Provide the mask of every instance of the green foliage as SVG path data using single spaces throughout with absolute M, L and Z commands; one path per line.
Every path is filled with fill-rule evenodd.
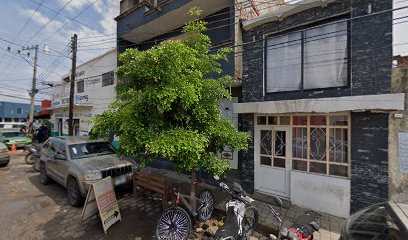
M 120 137 L 120 153 L 133 156 L 143 155 L 147 161 L 159 158 L 166 158 L 175 162 L 178 171 L 185 171 L 198 170 L 202 165 L 212 174 L 221 175 L 229 166 L 229 162 L 219 158 L 212 150 L 221 149 L 226 146 L 233 150 L 246 150 L 249 137 L 246 133 L 238 132 L 232 122 L 221 118 L 219 99 L 232 97 L 225 86 L 234 81 L 230 75 L 217 78 L 207 77 L 214 73 L 221 74 L 220 60 L 227 60 L 227 55 L 232 49 L 223 49 L 217 52 L 212 52 L 210 38 L 203 33 L 206 29 L 206 22 L 197 19 L 200 13 L 200 9 L 194 8 L 190 10 L 190 15 L 196 18 L 187 23 L 183 30 L 188 39 L 175 41 L 168 40 L 145 51 L 140 51 L 136 49 L 128 49 L 120 55 L 119 60 L 124 64 L 116 70 L 119 79 L 127 79 L 116 86 L 117 100 L 111 104 L 108 110 L 92 119 L 94 123 L 93 137 L 108 137 L 110 130 Z

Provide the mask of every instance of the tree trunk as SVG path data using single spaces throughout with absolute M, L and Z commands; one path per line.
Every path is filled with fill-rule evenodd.
M 195 186 L 194 184 L 196 180 L 196 171 L 194 170 L 192 170 L 191 175 L 191 189 L 190 193 L 191 199 L 191 204 L 194 208 L 192 209 L 195 209 L 196 206 L 194 205 L 196 204 L 195 197 Z

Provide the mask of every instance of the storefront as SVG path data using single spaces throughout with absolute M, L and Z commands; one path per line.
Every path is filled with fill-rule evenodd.
M 254 152 L 255 172 L 255 189 L 262 192 L 289 198 L 297 205 L 304 205 L 303 201 L 312 201 L 326 206 L 329 198 L 332 205 L 349 212 L 350 190 L 350 167 L 350 113 L 346 113 L 326 114 L 274 115 L 256 115 L 255 124 Z M 312 196 L 318 194 L 318 199 Z
M 114 72 L 117 65 L 117 54 L 116 49 L 108 52 L 85 63 L 78 66 L 75 82 L 74 105 L 74 135 L 79 136 L 88 136 L 92 128 L 89 122 L 92 117 L 100 114 L 108 108 L 109 104 L 115 100 L 115 87 L 117 82 Z M 69 104 L 70 84 L 70 75 L 68 72 L 62 79 L 60 84 L 54 86 L 53 89 L 52 111 L 51 120 L 54 124 L 54 130 L 53 135 L 68 135 Z
M 242 178 L 249 191 L 254 191 L 270 195 L 277 195 L 288 199 L 295 205 L 341 217 L 348 217 L 350 213 L 367 206 L 374 197 L 378 201 L 384 201 L 388 199 L 388 123 L 390 112 L 404 108 L 404 94 L 385 94 L 381 95 L 355 96 L 331 98 L 309 99 L 240 103 L 234 104 L 234 112 L 240 114 L 242 119 L 241 129 L 254 137 L 247 152 L 242 153 Z

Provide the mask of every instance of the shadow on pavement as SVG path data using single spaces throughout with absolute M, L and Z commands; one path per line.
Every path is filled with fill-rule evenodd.
M 133 195 L 128 195 L 118 201 L 122 217 L 122 221 L 115 224 L 111 227 L 105 235 L 98 215 L 86 220 L 80 225 L 82 207 L 76 208 L 69 206 L 66 197 L 66 191 L 64 187 L 54 182 L 45 186 L 40 183 L 37 175 L 28 177 L 32 184 L 37 188 L 45 195 L 49 197 L 55 202 L 54 211 L 49 213 L 54 216 L 43 224 L 37 227 L 44 233 L 44 239 L 82 239 L 86 240 L 99 239 L 154 239 L 154 233 L 157 220 L 161 210 L 161 201 L 157 202 L 152 199 L 137 197 Z

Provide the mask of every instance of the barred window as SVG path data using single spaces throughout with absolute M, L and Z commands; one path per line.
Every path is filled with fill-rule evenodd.
M 114 83 L 114 73 L 115 72 L 112 71 L 102 74 L 102 87 L 109 86 L 109 85 L 113 85 Z
M 84 80 L 81 80 L 77 82 L 77 93 L 81 93 L 84 92 Z
M 280 126 L 285 125 L 290 126 L 292 130 L 291 137 L 291 156 L 292 162 L 291 166 L 292 170 L 332 176 L 349 177 L 350 155 L 350 122 L 348 113 L 342 114 L 333 114 L 325 115 L 314 114 L 274 116 L 266 115 L 257 116 L 256 121 L 257 125 L 273 125 Z M 275 166 L 272 155 L 273 151 L 272 147 L 264 143 L 277 142 L 272 140 L 279 137 L 272 134 L 280 131 L 261 130 L 261 150 L 260 154 L 261 158 L 261 165 Z
M 294 170 L 329 175 L 347 177 L 349 170 L 349 119 L 348 115 L 310 115 L 308 116 L 292 116 L 292 169 Z

